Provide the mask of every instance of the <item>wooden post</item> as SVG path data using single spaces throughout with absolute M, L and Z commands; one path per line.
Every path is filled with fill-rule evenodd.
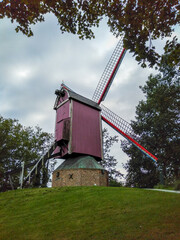
M 19 180 L 20 184 L 20 188 L 22 189 L 23 185 L 24 173 L 24 162 L 21 163 L 22 171 L 20 175 L 20 182 Z

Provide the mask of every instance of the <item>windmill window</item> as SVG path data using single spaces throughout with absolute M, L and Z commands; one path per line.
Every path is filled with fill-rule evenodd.
M 104 175 L 104 170 L 101 170 L 101 174 Z
M 69 179 L 73 179 L 73 174 L 69 174 Z
M 56 178 L 59 178 L 60 177 L 60 173 L 58 172 L 56 172 Z

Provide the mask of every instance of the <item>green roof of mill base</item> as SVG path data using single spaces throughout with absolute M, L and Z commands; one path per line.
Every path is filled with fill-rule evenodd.
M 57 171 L 55 170 L 71 169 L 95 169 L 106 170 L 95 160 L 96 159 L 90 156 L 77 156 L 79 157 L 71 158 L 70 158 L 66 160 L 59 166 L 58 167 L 58 168 L 54 170 Z

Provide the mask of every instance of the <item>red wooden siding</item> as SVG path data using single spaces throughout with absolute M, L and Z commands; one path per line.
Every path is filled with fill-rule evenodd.
M 98 110 L 81 103 L 74 100 L 73 99 L 73 103 L 72 128 L 72 134 L 71 151 L 75 153 L 86 154 L 94 156 L 100 158 L 102 158 L 102 153 L 101 134 L 100 113 Z
M 60 95 L 60 99 L 58 101 L 58 95 L 55 103 L 56 115 L 55 139 L 61 147 L 57 147 L 54 152 L 54 154 L 59 153 L 59 158 L 66 158 L 75 153 L 80 155 L 84 154 L 93 156 L 97 158 L 102 158 L 102 150 L 101 129 L 101 125 L 100 108 L 95 105 L 90 100 L 86 99 L 79 95 L 71 92 L 69 94 L 65 89 L 65 96 Z
M 56 141 L 58 141 L 62 139 L 63 134 L 64 122 L 63 120 L 69 118 L 69 108 L 70 102 L 68 101 L 65 103 L 57 109 L 56 116 L 56 121 L 55 136 Z

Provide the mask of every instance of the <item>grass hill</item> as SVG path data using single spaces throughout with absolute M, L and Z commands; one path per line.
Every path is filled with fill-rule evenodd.
M 152 191 L 140 189 L 119 188 L 107 187 L 66 187 L 62 188 L 28 189 L 0 193 L 0 240 L 94 240 L 180 240 L 180 194 Z

